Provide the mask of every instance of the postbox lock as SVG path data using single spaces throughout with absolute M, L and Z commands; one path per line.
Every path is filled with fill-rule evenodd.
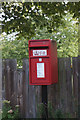
M 39 62 L 43 61 L 42 60 L 42 58 L 39 58 Z

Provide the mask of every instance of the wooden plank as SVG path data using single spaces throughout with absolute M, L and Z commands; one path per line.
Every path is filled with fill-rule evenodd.
M 17 103 L 19 106 L 20 113 L 20 117 L 23 117 L 23 112 L 24 114 L 23 107 L 23 101 L 22 88 L 22 81 L 23 83 L 22 78 L 22 73 L 23 73 L 22 69 L 18 69 L 17 72 Z
M 60 58 L 59 61 L 59 79 L 60 83 L 59 81 L 60 87 L 60 102 L 59 109 L 64 113 L 66 113 L 67 103 L 67 97 L 66 84 L 66 73 L 65 68 L 66 62 L 66 58 Z
M 14 106 L 17 104 L 17 92 L 16 94 L 17 90 L 16 91 L 17 87 L 16 84 L 17 86 L 16 82 L 17 76 L 16 72 L 17 70 L 17 61 L 14 59 L 6 59 L 5 64 L 5 88 L 6 94 L 5 92 L 6 96 L 6 99 L 11 101 L 11 105 Z
M 59 109 L 60 105 L 60 82 L 59 75 L 60 77 L 59 70 L 60 62 L 59 61 L 59 57 L 58 60 L 58 82 L 59 83 L 55 84 L 56 96 L 56 107 L 54 108 Z
M 55 98 L 56 93 L 55 88 L 55 84 L 53 85 L 48 86 L 48 102 L 53 102 L 53 107 L 55 107 L 56 101 L 56 96 Z
M 34 118 L 38 117 L 38 118 L 41 116 L 37 116 L 38 112 L 39 112 L 38 109 L 38 104 L 39 106 L 42 102 L 42 93 L 41 95 L 42 91 L 42 86 L 39 86 L 29 85 L 29 94 L 28 92 L 29 96 L 28 95 L 29 99 L 28 97 L 29 105 L 29 114 L 28 118 Z
M 59 61 L 59 74 L 60 88 L 60 108 L 63 112 L 63 113 L 67 114 L 66 113 L 72 114 L 73 105 L 72 104 L 72 84 L 71 69 L 71 59 L 69 58 L 60 58 Z
M 4 61 L 6 60 L 2 60 L 2 100 L 5 100 L 5 72 Z
M 35 87 L 34 85 L 33 85 L 29 85 L 29 118 L 36 118 L 36 95 L 35 92 L 36 94 Z
M 71 115 L 73 115 L 73 106 L 72 102 L 73 104 L 72 91 L 72 75 L 71 62 L 71 58 L 66 58 L 66 59 L 65 63 L 66 61 L 65 65 L 66 77 L 66 83 L 67 97 L 67 105 L 66 112 L 70 114 Z
M 0 59 L 0 111 L 1 113 L 2 105 L 2 59 Z
M 10 95 L 11 99 L 10 97 L 12 106 L 15 106 L 17 103 L 17 61 L 15 59 L 11 59 L 9 62 L 10 70 L 10 80 L 11 86 L 10 84 L 11 90 L 11 97 Z
M 52 118 L 54 113 L 54 111 L 56 111 L 58 103 L 57 102 L 58 98 L 59 100 L 59 95 L 57 99 L 56 87 L 56 84 L 55 84 L 48 86 L 48 90 L 47 88 L 48 94 L 48 118 Z M 51 110 L 51 108 L 52 108 L 52 109 Z M 53 113 L 53 114 L 52 115 L 52 113 Z
M 23 75 L 22 84 L 22 88 L 23 102 L 23 118 L 29 118 L 29 64 L 28 59 L 24 59 L 23 62 Z
M 36 92 L 35 90 L 36 94 L 35 92 L 36 96 L 35 94 L 36 101 L 35 99 L 36 103 L 36 118 L 41 118 L 41 113 L 40 112 L 41 108 L 40 108 L 42 101 L 42 86 L 40 85 L 36 85 L 35 88 Z
M 62 109 L 63 113 L 72 113 L 72 86 L 71 71 L 71 62 L 70 58 L 60 58 L 59 61 L 59 74 L 60 88 L 60 109 Z
M 72 64 L 73 62 L 72 66 L 73 74 L 73 95 L 74 105 L 73 103 L 74 107 L 73 110 L 75 111 L 73 111 L 75 116 L 77 117 L 78 111 L 78 106 L 77 108 L 78 104 L 78 59 L 75 57 L 72 58 Z
M 60 83 L 59 74 L 58 77 L 58 83 L 48 86 L 47 85 L 48 97 L 48 117 L 50 118 L 54 117 L 54 111 L 55 111 L 60 108 Z M 58 60 L 58 68 L 59 66 L 59 58 Z M 58 69 L 59 71 L 59 68 Z M 59 72 L 58 71 L 58 73 L 59 73 Z
M 8 100 L 10 100 L 10 73 L 9 60 L 5 60 L 5 98 Z
M 80 118 L 80 55 L 78 58 L 78 118 Z

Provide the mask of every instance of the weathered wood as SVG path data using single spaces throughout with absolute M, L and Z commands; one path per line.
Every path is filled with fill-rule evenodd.
M 60 80 L 59 80 L 59 75 L 58 75 L 58 83 L 54 84 L 53 85 L 47 86 L 48 88 L 47 88 L 47 91 L 48 91 L 48 116 L 50 118 L 50 117 L 54 117 L 54 114 L 53 115 L 54 111 L 55 111 L 60 108 L 60 86 L 59 86 Z M 59 64 L 59 60 L 58 60 L 58 64 Z M 59 66 L 59 65 L 58 66 Z M 52 109 L 51 108 L 52 108 Z M 50 109 L 51 109 L 51 110 Z M 52 111 L 51 111 L 52 110 Z
M 78 58 L 74 57 L 73 56 L 72 61 L 73 65 L 72 63 L 73 76 L 73 97 L 74 103 L 73 101 L 74 109 L 73 107 L 74 113 L 74 115 L 77 116 L 78 112 L 78 106 L 77 108 L 78 104 Z
M 39 105 L 42 103 L 42 86 L 38 85 L 40 86 L 29 85 L 29 61 L 26 59 L 23 60 L 23 69 L 17 70 L 17 66 L 16 68 L 17 63 L 16 60 L 12 59 L 14 60 L 5 59 L 7 60 L 4 60 L 5 64 L 5 67 L 2 72 L 3 72 L 2 77 L 5 81 L 5 82 L 6 83 L 2 82 L 3 88 L 5 85 L 5 94 L 4 94 L 6 99 L 11 101 L 12 106 L 14 106 L 17 104 L 19 104 L 20 111 L 21 117 L 26 118 L 35 118 L 37 117 L 37 113 L 39 113 L 38 106 Z M 48 100 L 47 102 L 52 104 L 53 109 L 52 111 L 52 115 L 54 118 L 53 114 L 56 110 L 60 109 L 63 113 L 68 113 L 72 115 L 74 114 L 74 116 L 72 117 L 79 116 L 80 114 L 80 57 L 76 58 L 73 58 L 72 63 L 72 70 L 71 67 L 71 62 L 70 58 L 59 58 L 58 61 L 58 77 L 59 79 L 57 84 L 55 84 L 47 86 L 47 92 Z M 50 110 L 48 113 L 49 116 L 49 112 L 51 112 Z M 51 117 L 50 115 L 49 118 Z
M 0 59 L 0 112 L 2 108 L 2 59 Z
M 66 58 L 62 58 L 60 59 L 59 60 L 59 69 L 60 67 L 59 71 L 60 77 L 59 75 L 60 85 L 60 108 L 64 114 L 65 112 L 66 114 L 67 102 L 67 92 L 66 88 L 67 90 L 66 85 L 66 72 L 65 68 L 66 62 Z
M 42 101 L 42 86 L 38 85 L 40 86 L 36 85 L 35 87 L 36 91 L 36 96 L 35 94 L 36 101 L 35 99 L 36 103 L 36 118 L 41 118 L 40 113 L 40 107 L 39 106 L 41 105 Z
M 16 100 L 17 96 L 17 88 L 16 84 L 17 86 L 16 81 L 17 73 L 16 75 L 17 67 L 17 61 L 14 59 L 8 60 L 8 58 L 5 62 L 5 88 L 6 94 L 5 92 L 6 98 L 6 99 L 11 101 L 11 105 L 14 106 L 17 104 L 17 98 Z
M 10 71 L 9 64 L 9 60 L 5 60 L 5 98 L 8 100 L 10 100 Z
M 59 78 L 60 84 L 59 82 L 60 86 L 60 109 L 64 112 L 62 113 L 67 113 L 72 114 L 73 107 L 72 102 L 72 85 L 71 70 L 71 62 L 70 58 L 62 58 L 60 59 L 59 60 Z
M 36 116 L 36 95 L 35 86 L 33 85 L 30 86 L 29 84 L 29 118 L 35 118 Z
M 70 58 L 59 58 L 58 61 L 59 70 L 58 68 L 59 72 L 58 77 L 58 83 L 56 84 L 54 84 L 50 86 L 48 86 L 48 102 L 49 100 L 52 104 L 54 111 L 58 109 L 59 109 L 65 113 L 72 112 L 72 83 L 71 79 L 72 81 L 71 76 L 71 62 Z
M 80 55 L 78 58 L 78 117 L 80 120 Z
M 50 118 L 54 116 L 50 113 L 54 113 L 54 110 L 55 112 L 58 106 L 60 104 L 56 102 L 59 100 L 59 95 L 57 98 L 57 94 L 56 89 L 57 84 L 55 84 L 48 86 L 48 90 L 47 88 L 48 94 L 48 117 Z M 50 107 L 52 107 L 52 108 L 51 112 L 50 109 L 49 111 Z
M 28 73 L 29 69 L 29 64 L 28 59 L 24 59 L 23 62 L 23 75 L 22 88 L 23 102 L 23 117 L 25 118 L 29 118 L 29 71 Z
M 59 83 L 59 90 L 60 94 L 59 92 L 60 98 L 60 103 L 58 107 L 58 109 L 59 109 L 64 112 L 63 113 L 67 112 L 66 111 L 67 103 L 67 99 L 66 86 L 66 75 L 65 66 L 66 62 L 65 64 L 66 60 L 65 58 L 60 58 L 58 64 L 59 62 L 58 66 L 59 64 L 59 77 L 58 75 Z M 58 98 L 57 97 L 57 99 L 58 99 Z
M 72 91 L 72 76 L 71 63 L 71 58 L 66 58 L 66 62 L 65 60 L 66 64 L 65 64 L 66 78 L 66 84 L 67 98 L 67 105 L 66 112 L 70 114 L 74 113 L 73 112 L 73 106 L 72 102 L 73 104 Z
M 2 100 L 5 100 L 5 70 L 4 63 L 4 59 L 2 62 Z
M 22 76 L 23 72 L 22 69 L 18 69 L 17 72 L 17 105 L 19 105 L 20 113 L 21 118 L 23 115 L 23 101 L 22 88 L 22 84 L 23 86 L 22 81 Z
M 72 111 L 72 102 L 71 104 L 72 100 L 71 102 L 72 98 L 72 86 L 71 71 L 71 62 L 70 58 L 60 58 L 59 61 L 59 78 L 60 84 L 59 82 L 60 86 L 60 108 L 63 112 L 64 113 L 70 113 L 71 115 Z

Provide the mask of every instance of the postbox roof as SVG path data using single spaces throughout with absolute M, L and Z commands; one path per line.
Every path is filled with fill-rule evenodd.
M 39 39 L 37 40 L 29 40 L 29 47 L 43 47 L 41 46 L 45 47 L 50 45 L 50 42 L 56 42 L 54 40 L 46 39 Z

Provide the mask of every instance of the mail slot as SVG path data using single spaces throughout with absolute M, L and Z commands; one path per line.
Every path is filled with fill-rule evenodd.
M 47 39 L 42 39 L 40 40 L 29 40 L 29 81 L 30 85 L 50 85 L 58 82 L 58 72 L 57 57 L 57 46 L 56 41 Z

